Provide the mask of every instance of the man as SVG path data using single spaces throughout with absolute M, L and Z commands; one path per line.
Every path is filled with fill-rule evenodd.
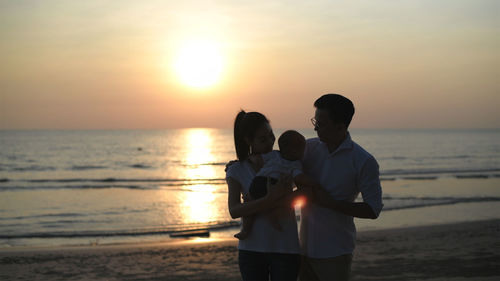
M 354 114 L 354 107 L 352 102 L 345 97 L 337 94 L 326 94 L 315 101 L 315 117 L 311 119 L 319 138 L 307 139 L 306 150 L 303 161 L 303 169 L 306 174 L 321 184 L 322 189 L 313 190 L 313 202 L 302 207 L 302 219 L 300 232 L 303 260 L 301 267 L 300 280 L 349 280 L 352 256 L 355 245 L 356 230 L 353 217 L 376 219 L 383 207 L 378 164 L 374 158 L 360 146 L 351 140 L 348 128 Z M 363 202 L 354 202 L 359 193 L 362 194 Z

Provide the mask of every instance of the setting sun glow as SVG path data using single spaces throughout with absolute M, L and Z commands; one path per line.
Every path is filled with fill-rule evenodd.
M 190 87 L 197 88 L 205 88 L 215 85 L 220 79 L 224 62 L 222 54 L 219 47 L 216 43 L 209 41 L 193 41 L 182 47 L 177 56 L 174 64 L 175 72 L 182 83 Z

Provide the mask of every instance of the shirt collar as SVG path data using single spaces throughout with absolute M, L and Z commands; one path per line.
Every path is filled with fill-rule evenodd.
M 347 150 L 352 149 L 353 145 L 353 141 L 352 140 L 349 132 L 347 132 L 346 137 L 342 143 L 338 146 L 336 150 L 331 153 L 332 156 L 339 152 L 343 150 Z

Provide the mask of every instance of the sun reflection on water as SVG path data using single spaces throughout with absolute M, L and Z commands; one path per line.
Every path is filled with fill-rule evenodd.
M 189 129 L 186 135 L 186 154 L 184 162 L 189 167 L 186 170 L 185 178 L 190 180 L 205 179 L 212 179 L 216 177 L 216 171 L 213 166 L 208 164 L 215 162 L 215 157 L 212 152 L 213 140 L 209 129 Z M 217 211 L 216 206 L 215 186 L 201 184 L 197 185 L 188 186 L 189 191 L 184 192 L 183 205 L 184 210 L 182 212 L 185 223 L 207 223 L 213 221 Z
M 214 221 L 214 218 L 216 214 L 215 201 L 216 197 L 214 193 L 213 194 L 214 189 L 209 185 L 195 185 L 190 187 L 191 191 L 185 192 L 183 200 L 183 210 L 182 214 L 186 223 L 206 223 Z
M 186 140 L 186 151 L 185 164 L 190 168 L 186 170 L 186 179 L 205 179 L 214 178 L 216 174 L 214 167 L 208 164 L 215 162 L 215 157 L 212 152 L 213 140 L 209 129 L 191 129 L 187 131 Z

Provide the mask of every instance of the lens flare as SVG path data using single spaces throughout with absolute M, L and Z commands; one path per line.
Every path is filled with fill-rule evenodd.
M 307 201 L 305 196 L 299 196 L 296 198 L 295 199 L 292 204 L 294 207 L 301 208 L 304 206 L 305 206 L 306 202 Z

